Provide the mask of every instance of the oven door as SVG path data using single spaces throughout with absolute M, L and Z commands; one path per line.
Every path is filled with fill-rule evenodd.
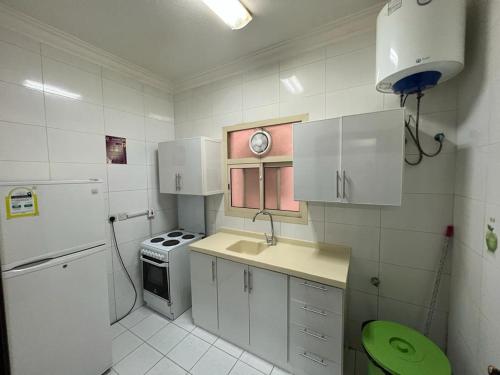
M 170 303 L 170 291 L 169 268 L 169 263 L 145 255 L 141 255 L 142 266 L 143 270 L 143 285 L 144 289 L 166 300 Z

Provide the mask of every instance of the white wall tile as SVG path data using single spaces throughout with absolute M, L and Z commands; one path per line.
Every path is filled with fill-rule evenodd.
M 48 161 L 46 128 L 39 126 L 14 124 L 0 121 L 0 160 L 23 161 Z
M 326 91 L 329 92 L 345 89 L 351 87 L 367 85 L 375 81 L 375 47 L 369 47 L 350 53 L 330 58 L 326 60 Z
M 45 125 L 43 95 L 41 92 L 13 84 L 9 84 L 4 82 L 0 82 L 0 120 L 14 122 L 37 125 Z
M 59 95 L 45 93 L 45 100 L 47 126 L 62 129 L 100 134 L 104 134 L 104 125 L 103 110 L 102 106 L 78 100 L 69 99 Z
M 375 90 L 372 83 L 371 84 L 326 93 L 326 118 L 332 118 L 347 115 L 351 115 L 376 111 L 379 111 L 383 109 L 383 104 L 384 96 Z
M 379 260 L 379 252 L 380 230 L 378 227 L 362 227 L 358 226 L 332 223 L 325 223 L 325 241 L 329 243 L 349 246 L 352 250 L 352 256 L 362 259 L 366 259 L 378 262 Z
M 224 88 L 213 93 L 213 115 L 217 115 L 229 112 L 241 111 L 242 107 L 242 85 L 237 85 Z
M 57 61 L 49 58 L 43 57 L 43 74 L 44 84 L 52 86 L 81 96 L 82 100 L 97 104 L 102 104 L 102 88 L 100 76 Z
M 486 187 L 487 157 L 487 148 L 470 148 L 468 147 L 459 149 L 457 153 L 455 193 L 459 195 L 474 199 L 483 200 L 485 196 Z
M 49 149 L 49 157 L 51 162 L 90 163 L 105 163 L 105 141 L 104 136 L 49 128 L 47 130 Z
M 127 164 L 138 165 L 147 165 L 146 152 L 146 145 L 144 141 L 137 141 L 129 139 L 126 145 L 127 160 Z
M 155 119 L 149 118 L 145 118 L 145 132 L 146 140 L 150 142 L 161 142 L 169 140 L 174 140 L 175 136 L 174 122 L 168 122 L 162 121 Z
M 279 94 L 279 78 L 278 74 L 273 75 L 250 81 L 244 83 L 243 88 L 243 108 L 245 109 L 269 105 L 278 102 Z
M 496 143 L 489 146 L 487 152 L 487 169 L 486 198 L 487 202 L 495 204 L 500 204 L 500 143 Z
M 403 189 L 404 193 L 423 193 L 450 194 L 454 194 L 455 176 L 455 154 L 451 153 L 447 154 L 442 154 L 433 158 L 426 158 L 424 162 L 417 166 L 412 166 L 405 164 L 404 168 Z
M 344 224 L 360 225 L 379 226 L 380 224 L 380 207 L 359 206 L 332 204 L 326 204 L 325 211 L 325 220 L 328 222 Z
M 445 228 L 452 223 L 453 199 L 453 195 L 409 194 L 403 194 L 402 206 L 395 208 L 382 208 L 381 223 L 383 228 L 402 229 L 434 233 L 442 233 Z
M 110 135 L 141 140 L 145 140 L 145 124 L 144 117 L 137 115 L 109 108 L 104 108 L 105 130 L 106 135 Z
M 159 190 L 153 189 L 148 189 L 148 200 L 150 208 L 154 208 L 156 210 L 171 210 L 175 211 L 177 207 L 177 196 L 172 194 L 159 193 Z
M 0 181 L 43 180 L 49 180 L 50 175 L 49 166 L 49 162 L 28 162 L 6 161 L 0 161 Z
M 279 107 L 278 103 L 274 104 L 248 109 L 243 110 L 243 122 L 253 122 L 268 119 L 277 118 L 279 115 Z
M 310 220 L 307 225 L 301 224 L 281 223 L 281 233 L 284 237 L 293 238 L 309 241 L 318 242 L 325 242 L 325 225 L 323 221 L 318 221 Z
M 13 83 L 22 84 L 27 80 L 42 82 L 41 62 L 40 53 L 35 53 L 12 44 L 0 41 L 0 50 L 3 52 L 0 55 L 0 80 Z
M 458 196 L 456 196 L 454 206 L 454 217 L 455 235 L 456 239 L 460 241 L 473 250 L 480 254 L 482 253 L 484 235 L 483 231 L 484 226 L 485 209 L 482 202 Z
M 155 217 L 151 221 L 151 229 L 152 235 L 163 233 L 171 230 L 177 228 L 178 223 L 177 222 L 177 218 L 176 211 L 170 210 L 159 210 L 155 213 Z
M 211 93 L 206 89 L 198 88 L 193 90 L 193 94 L 189 102 L 189 113 L 188 120 L 194 120 L 207 117 L 212 115 L 212 104 L 213 102 Z
M 174 110 L 172 101 L 165 97 L 162 98 L 160 97 L 149 95 L 144 95 L 144 111 L 146 117 L 148 117 L 164 121 L 174 121 Z
M 287 70 L 282 70 L 280 73 L 280 101 L 290 101 L 299 96 L 311 96 L 325 93 L 325 61 L 319 61 L 314 63 Z
M 380 296 L 391 298 L 401 301 L 420 306 L 428 307 L 430 303 L 435 277 L 435 272 L 381 263 L 380 268 Z M 446 311 L 448 308 L 448 301 L 449 285 L 450 279 L 448 275 L 443 275 L 441 280 L 437 308 Z
M 347 298 L 348 304 L 348 313 L 349 319 L 360 321 L 374 320 L 378 319 L 378 298 L 376 295 L 364 293 L 359 291 L 353 290 L 349 290 Z
M 292 100 L 288 102 L 280 102 L 280 117 L 283 117 L 301 114 L 308 114 L 308 121 L 321 120 L 325 118 L 325 97 L 323 93 L 319 95 L 306 97 L 298 97 L 292 98 Z
M 438 234 L 418 232 L 387 229 L 382 229 L 381 234 L 381 241 L 380 248 L 381 262 L 397 265 L 404 266 L 432 271 L 437 271 L 442 251 L 444 240 L 442 235 Z M 450 261 L 452 254 L 451 244 L 450 247 L 445 272 L 449 273 L 450 269 Z
M 377 295 L 379 294 L 378 288 L 371 284 L 371 278 L 375 277 L 379 277 L 379 263 L 375 261 L 371 261 L 364 259 L 359 259 L 355 257 L 351 257 L 350 264 L 348 283 L 350 289 L 364 292 Z
M 107 79 L 103 79 L 103 87 L 104 105 L 113 108 L 123 111 L 134 113 L 140 115 L 144 115 L 144 108 L 143 97 L 141 92 Z
M 122 213 L 135 213 L 147 210 L 148 208 L 148 195 L 147 190 L 132 190 L 128 191 L 118 191 L 109 193 L 109 208 L 110 212 L 115 214 Z
M 147 166 L 132 165 L 108 164 L 108 183 L 110 192 L 114 191 L 133 190 L 138 190 L 147 189 Z

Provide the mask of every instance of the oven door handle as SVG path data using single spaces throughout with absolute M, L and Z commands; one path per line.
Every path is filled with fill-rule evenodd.
M 143 262 L 156 266 L 160 268 L 168 268 L 168 263 L 157 263 L 149 260 L 141 256 L 140 259 Z

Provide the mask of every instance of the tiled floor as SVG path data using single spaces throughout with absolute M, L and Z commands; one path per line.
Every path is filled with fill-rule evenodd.
M 141 307 L 120 322 L 112 325 L 113 339 L 112 350 L 113 366 L 108 375 L 187 375 L 287 375 L 288 373 L 230 343 L 225 341 L 194 325 L 192 319 L 190 310 L 172 322 L 145 307 Z

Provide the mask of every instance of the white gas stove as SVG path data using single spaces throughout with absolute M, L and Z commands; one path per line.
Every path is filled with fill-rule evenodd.
M 145 303 L 153 309 L 165 315 L 170 319 L 174 319 L 190 308 L 191 304 L 190 269 L 188 244 L 203 238 L 203 235 L 189 232 L 182 230 L 174 230 L 154 237 L 143 242 L 141 250 L 141 256 L 143 275 L 144 299 Z

